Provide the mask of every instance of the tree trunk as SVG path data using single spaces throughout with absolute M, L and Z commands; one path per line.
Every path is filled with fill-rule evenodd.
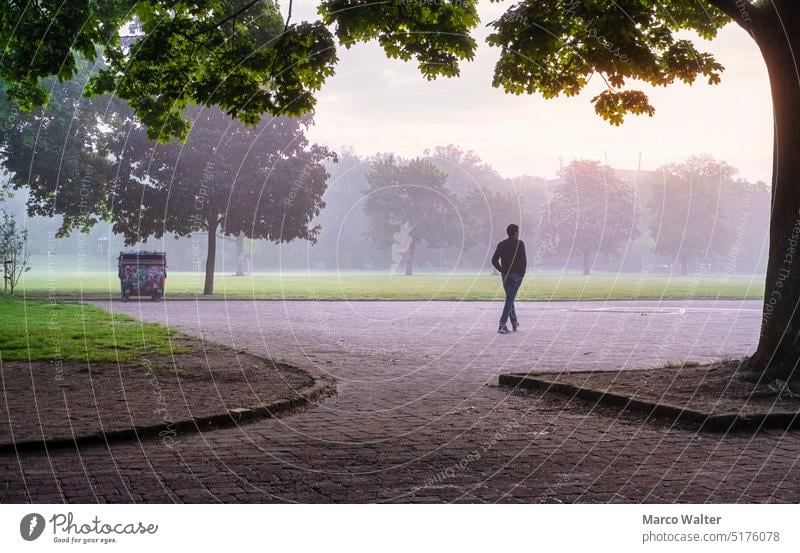
M 681 270 L 681 274 L 684 276 L 688 276 L 689 272 L 689 262 L 688 257 L 685 253 L 680 256 Z
M 417 239 L 412 237 L 405 257 L 406 265 L 405 276 L 413 276 L 413 261 Z
M 208 222 L 208 232 L 207 255 L 205 271 L 205 281 L 203 295 L 212 295 L 214 291 L 214 277 L 216 246 L 216 233 L 218 224 L 215 215 L 210 215 Z
M 591 260 L 591 252 L 587 251 L 583 251 L 583 275 L 590 275 L 592 267 Z
M 794 59 L 800 59 L 800 48 L 795 44 L 793 53 L 788 41 L 800 37 L 800 8 L 786 4 L 780 14 L 781 21 L 772 13 L 770 22 L 754 34 L 767 65 L 772 95 L 775 133 L 774 144 L 769 252 L 760 338 L 757 350 L 747 364 L 752 375 L 765 380 L 799 378 L 797 366 L 800 361 L 800 154 L 800 81 Z
M 244 263 L 244 236 L 240 233 L 236 238 L 236 254 L 237 266 L 235 276 L 245 276 Z

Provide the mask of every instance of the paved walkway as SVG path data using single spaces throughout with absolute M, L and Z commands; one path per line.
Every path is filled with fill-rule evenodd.
M 800 433 L 718 436 L 653 425 L 603 409 L 496 387 L 498 373 L 506 371 L 650 367 L 687 359 L 701 362 L 749 353 L 755 345 L 760 318 L 759 302 L 595 302 L 525 303 L 519 308 L 523 330 L 503 337 L 494 332 L 500 305 L 477 302 L 210 302 L 175 301 L 163 303 L 98 304 L 151 321 L 166 323 L 211 340 L 291 362 L 335 377 L 339 394 L 296 415 L 198 435 L 181 435 L 173 447 L 158 440 L 61 452 L 0 456 L 0 501 L 332 501 L 609 502 L 800 501 Z

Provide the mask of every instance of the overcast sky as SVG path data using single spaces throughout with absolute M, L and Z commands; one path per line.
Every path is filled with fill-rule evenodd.
M 707 153 L 725 160 L 737 167 L 744 178 L 769 181 L 771 167 L 772 117 L 766 68 L 752 40 L 738 26 L 728 25 L 712 43 L 700 41 L 726 68 L 720 85 L 710 86 L 701 81 L 690 87 L 679 83 L 666 88 L 641 87 L 649 93 L 656 110 L 655 117 L 628 117 L 622 127 L 612 127 L 595 114 L 590 100 L 604 85 L 594 81 L 579 97 L 545 100 L 538 96 L 513 96 L 491 87 L 492 71 L 498 52 L 481 41 L 475 61 L 463 64 L 461 78 L 424 81 L 414 64 L 386 58 L 375 42 L 339 51 L 340 60 L 335 74 L 320 92 L 312 138 L 337 149 L 347 145 L 364 155 L 390 151 L 406 156 L 418 155 L 427 147 L 453 143 L 476 152 L 505 176 L 527 174 L 554 177 L 561 156 L 565 163 L 574 158 L 608 159 L 609 164 L 619 168 L 636 168 L 640 151 L 643 169 L 652 169 L 664 163 L 682 160 L 694 153 Z M 486 35 L 484 24 L 507 5 L 482 2 L 480 36 Z M 314 0 L 295 1 L 295 19 L 312 18 L 317 4 Z

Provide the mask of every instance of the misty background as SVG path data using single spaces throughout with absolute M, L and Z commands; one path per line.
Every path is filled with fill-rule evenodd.
M 517 222 L 529 249 L 529 271 L 587 272 L 587 247 L 589 271 L 658 274 L 759 274 L 765 272 L 770 194 L 768 185 L 740 178 L 734 168 L 707 156 L 692 158 L 703 167 L 689 167 L 691 160 L 650 170 L 614 169 L 594 161 L 601 170 L 603 199 L 594 199 L 586 175 L 570 174 L 570 168 L 585 161 L 564 159 L 558 174 L 505 177 L 474 153 L 453 145 L 428 148 L 418 158 L 429 161 L 446 176 L 443 193 L 447 196 L 443 213 L 432 221 L 434 239 L 421 240 L 414 255 L 414 273 L 491 272 L 490 258 L 497 242 L 504 238 L 507 223 Z M 285 271 L 374 271 L 402 275 L 408 241 L 402 230 L 377 240 L 374 224 L 387 214 L 370 212 L 368 198 L 386 196 L 387 188 L 370 186 L 369 173 L 375 162 L 388 154 L 361 157 L 350 147 L 338 152 L 338 162 L 327 161 L 328 178 L 322 211 L 311 223 L 320 227 L 316 243 L 300 239 L 281 244 L 238 237 L 219 237 L 215 272 L 225 274 Z M 74 231 L 69 238 L 54 239 L 62 218 L 28 217 L 25 212 L 26 191 L 19 190 L 3 206 L 29 230 L 28 247 L 34 272 L 48 266 L 92 270 L 115 269 L 118 252 L 139 249 L 166 251 L 170 271 L 203 272 L 207 247 L 204 232 L 178 239 L 170 235 L 125 248 L 122 237 L 112 233 L 109 223 L 100 222 L 87 234 Z M 628 203 L 616 208 L 629 213 L 624 231 L 603 248 L 590 238 L 627 216 L 613 210 L 621 189 L 628 195 Z M 572 221 L 553 222 L 553 213 L 573 213 L 570 201 L 581 210 Z M 594 216 L 597 229 L 579 227 Z M 410 160 L 395 156 L 400 165 Z

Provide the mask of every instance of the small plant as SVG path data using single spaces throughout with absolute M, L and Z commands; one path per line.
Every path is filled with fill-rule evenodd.
M 29 270 L 28 262 L 30 256 L 26 249 L 27 235 L 27 230 L 18 228 L 15 218 L 3 210 L 0 220 L 0 257 L 3 263 L 4 283 L 4 293 L 13 295 L 17 284 L 23 273 Z

